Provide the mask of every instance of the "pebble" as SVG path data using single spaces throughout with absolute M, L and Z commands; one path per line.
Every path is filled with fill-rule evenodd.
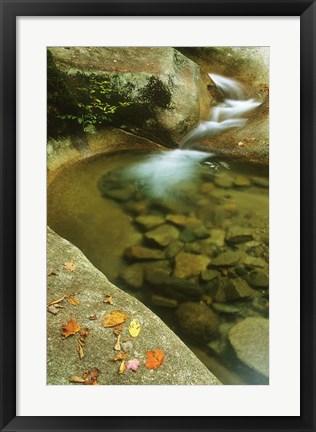
M 208 282 L 218 277 L 221 274 L 217 270 L 209 269 L 201 272 L 201 280 L 204 282 Z
M 195 217 L 193 216 L 187 216 L 179 214 L 170 214 L 166 216 L 166 221 L 170 222 L 178 226 L 183 227 L 190 225 L 195 224 L 195 225 L 201 223 L 201 221 Z
M 264 259 L 260 258 L 254 257 L 248 255 L 244 258 L 243 262 L 245 266 L 250 267 L 257 267 L 264 268 L 267 264 Z
M 264 177 L 252 177 L 251 180 L 254 185 L 264 188 L 268 188 L 269 186 L 269 179 L 268 179 Z

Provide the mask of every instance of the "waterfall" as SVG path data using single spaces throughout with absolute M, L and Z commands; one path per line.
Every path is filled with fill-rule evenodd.
M 254 99 L 244 99 L 244 94 L 243 87 L 236 81 L 232 79 L 215 74 L 208 74 L 215 84 L 224 99 L 224 102 L 213 108 L 209 121 L 202 122 L 193 130 L 188 134 L 179 146 L 179 148 L 184 149 L 189 147 L 193 144 L 207 138 L 210 138 L 232 128 L 241 128 L 247 123 L 247 119 L 243 117 L 261 104 L 262 103 Z

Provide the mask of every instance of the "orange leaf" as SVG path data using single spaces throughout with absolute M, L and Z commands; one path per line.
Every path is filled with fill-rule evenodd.
M 148 359 L 145 364 L 146 367 L 150 369 L 153 369 L 157 368 L 163 363 L 164 359 L 164 352 L 162 351 L 163 350 L 157 349 L 153 351 L 148 351 L 146 354 L 147 359 Z
M 114 310 L 106 315 L 102 323 L 105 328 L 117 326 L 117 325 L 121 324 L 127 320 L 128 316 L 128 315 L 119 310 Z
M 70 304 L 76 306 L 77 306 L 81 303 L 80 302 L 75 296 L 76 295 L 72 295 L 65 297 L 66 301 Z
M 80 330 L 80 326 L 79 326 L 77 321 L 73 320 L 69 320 L 67 324 L 62 326 L 63 334 L 63 336 L 67 337 L 76 333 Z

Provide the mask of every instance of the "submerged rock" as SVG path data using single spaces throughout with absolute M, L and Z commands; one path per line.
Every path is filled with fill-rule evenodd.
M 137 263 L 128 267 L 120 273 L 120 277 L 131 287 L 136 289 L 140 289 L 143 285 L 144 276 L 143 275 L 143 268 L 141 264 Z
M 146 230 L 152 229 L 164 223 L 164 218 L 163 216 L 155 215 L 142 215 L 135 218 L 135 222 L 140 225 Z
M 188 278 L 193 277 L 199 275 L 202 271 L 206 270 L 207 266 L 211 263 L 211 259 L 204 255 L 198 255 L 190 253 L 184 252 L 180 252 L 175 259 L 175 263 L 174 276 L 181 278 Z
M 153 230 L 145 233 L 145 237 L 148 239 L 153 241 L 160 246 L 164 247 L 170 245 L 171 241 L 175 240 L 179 237 L 179 233 L 178 229 L 171 225 L 165 224 L 164 224 Z
M 234 180 L 234 185 L 237 187 L 249 187 L 251 184 L 251 180 L 250 182 L 249 178 L 242 176 L 237 176 Z
M 220 274 L 221 273 L 216 270 L 212 269 L 207 269 L 209 270 L 203 270 L 205 271 L 201 272 L 201 280 L 204 282 L 208 282 L 218 277 Z
M 164 272 L 159 269 L 151 269 L 151 271 L 145 271 L 145 277 L 146 283 L 156 290 L 172 298 L 180 300 L 196 300 L 200 299 L 203 294 L 203 290 L 199 286 L 195 284 L 173 276 L 170 276 Z
M 176 308 L 178 305 L 178 301 L 175 299 L 155 294 L 151 296 L 151 303 L 156 306 L 159 306 L 169 308 Z
M 226 234 L 226 242 L 232 244 L 237 244 L 247 242 L 253 239 L 253 233 L 251 229 L 247 228 L 245 228 L 232 225 L 234 226 L 230 226 Z
M 197 342 L 206 342 L 212 340 L 215 336 L 218 330 L 219 320 L 217 316 L 209 307 L 204 304 L 191 302 L 187 302 L 180 305 L 176 313 L 178 318 L 179 324 L 181 328 L 185 333 L 188 336 L 193 339 Z
M 259 317 L 248 317 L 237 324 L 229 331 L 229 340 L 236 353 L 238 358 L 248 366 L 267 377 L 269 376 L 269 322 L 267 319 Z
M 249 275 L 247 277 L 249 284 L 256 288 L 267 288 L 269 285 L 269 276 L 264 270 L 258 269 L 251 271 Z
M 160 250 L 156 249 L 153 249 L 141 246 L 132 246 L 126 249 L 125 249 L 124 253 L 125 257 L 131 260 L 161 260 L 165 258 L 164 252 Z
M 187 216 L 179 214 L 169 214 L 168 216 L 167 214 L 166 220 L 178 226 L 183 227 L 190 225 L 195 225 L 200 223 L 200 220 L 193 216 Z
M 215 185 L 221 188 L 227 189 L 232 187 L 234 182 L 232 178 L 230 176 L 224 175 L 217 175 L 214 180 Z
M 220 254 L 212 260 L 212 265 L 217 266 L 231 266 L 235 265 L 241 260 L 242 256 L 241 252 L 237 251 L 233 251 L 229 250 Z

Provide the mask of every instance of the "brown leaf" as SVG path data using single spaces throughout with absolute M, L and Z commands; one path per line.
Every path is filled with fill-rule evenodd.
M 116 351 L 120 351 L 121 349 L 120 338 L 121 340 L 121 335 L 119 334 L 117 338 L 116 344 L 115 344 L 114 348 Z
M 49 273 L 48 272 L 48 276 L 57 276 L 58 274 L 56 272 L 52 271 Z
M 77 376 L 73 376 L 69 378 L 69 381 L 75 383 L 83 383 L 85 382 L 85 378 L 84 378 Z
M 72 272 L 75 271 L 75 270 L 77 266 L 72 259 L 70 262 L 65 262 L 64 265 L 64 269 L 68 270 Z
M 86 337 L 89 333 L 90 332 L 89 328 L 85 327 L 86 328 L 82 328 L 80 332 L 80 337 Z
M 105 298 L 103 302 L 103 303 L 107 303 L 112 305 L 113 303 L 113 298 L 111 294 L 106 294 Z
M 117 336 L 120 334 L 123 329 L 123 326 L 121 325 L 118 326 L 117 325 L 113 331 L 113 333 Z
M 80 302 L 75 296 L 76 295 L 72 295 L 65 297 L 66 301 L 70 304 L 76 306 L 77 306 L 81 303 Z
M 114 310 L 106 315 L 104 318 L 103 323 L 102 323 L 105 328 L 113 327 L 118 325 L 121 324 L 127 320 L 128 316 L 128 315 L 123 312 L 119 310 Z
M 97 318 L 96 314 L 92 315 L 90 315 L 89 318 L 89 320 L 96 320 Z
M 73 320 L 69 320 L 67 324 L 62 326 L 63 336 L 67 337 L 76 333 L 80 330 L 80 326 L 79 326 L 77 321 Z
M 100 371 L 98 368 L 92 368 L 90 371 L 90 379 L 97 379 L 101 372 Z
M 126 358 L 128 354 L 128 352 L 124 353 L 119 353 L 114 356 L 112 360 L 117 361 L 126 359 Z
M 49 312 L 55 315 L 59 312 L 59 309 L 54 306 L 55 305 L 51 305 L 47 307 L 48 312 Z
M 126 364 L 125 360 L 123 360 L 120 365 L 119 368 L 119 372 L 118 370 L 119 374 L 120 374 L 124 373 L 126 370 Z

